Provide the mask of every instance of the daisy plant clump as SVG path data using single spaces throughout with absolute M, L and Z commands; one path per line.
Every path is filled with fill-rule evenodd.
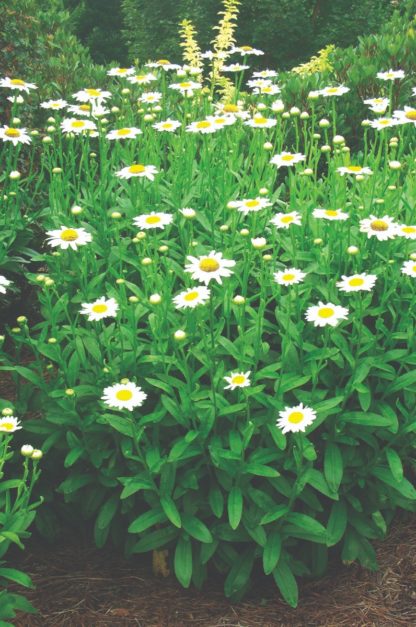
M 109 68 L 99 83 L 93 78 L 71 95 L 39 91 L 43 126 L 33 130 L 27 122 L 3 121 L 0 144 L 6 208 L 1 215 L 6 230 L 15 216 L 38 238 L 25 277 L 29 299 L 17 321 L 0 329 L 1 370 L 11 373 L 17 384 L 16 415 L 28 415 L 24 430 L 40 440 L 51 464 L 56 464 L 56 489 L 82 519 L 92 520 L 96 545 L 113 542 L 129 555 L 166 549 L 170 568 L 184 587 L 202 586 L 210 573 L 220 573 L 227 597 L 242 598 L 259 569 L 272 578 L 288 603 L 297 605 L 297 578 L 323 575 L 333 546 L 342 560 L 377 568 L 372 541 L 384 537 L 396 508 L 415 510 L 416 494 L 410 474 L 415 442 L 416 372 L 415 368 L 416 242 L 415 128 L 410 90 L 400 89 L 401 68 L 380 67 L 376 93 L 363 93 L 365 114 L 379 123 L 356 128 L 363 149 L 348 146 L 340 107 L 354 89 L 317 76 L 311 98 L 289 96 L 275 69 L 256 70 L 262 52 L 234 39 L 238 2 L 227 0 L 211 50 L 200 52 L 196 30 L 186 21 L 180 27 L 185 59 L 157 59 L 135 68 Z M 16 288 L 10 263 L 0 269 L 0 301 Z M 16 91 L 31 99 L 30 83 L 15 87 L 6 76 L 0 85 L 5 97 Z M 4 178 L 4 174 L 22 170 L 22 177 Z

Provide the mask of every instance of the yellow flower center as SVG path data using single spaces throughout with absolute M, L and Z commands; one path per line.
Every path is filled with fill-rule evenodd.
M 155 215 L 151 215 L 147 217 L 146 216 L 145 222 L 148 224 L 157 224 L 162 221 L 161 220 L 160 216 Z
M 129 390 L 127 389 L 124 389 L 117 391 L 115 395 L 118 400 L 123 401 L 129 401 L 133 397 L 133 393 Z
M 281 157 L 282 161 L 289 162 L 293 160 L 294 159 L 294 155 L 285 155 Z
M 415 272 L 416 272 L 416 266 L 415 264 L 412 268 L 412 271 Z
M 169 60 L 163 59 L 161 59 L 157 61 L 157 64 L 161 65 L 165 65 L 170 64 Z
M 416 121 L 416 110 L 414 109 L 409 111 L 408 110 L 405 114 L 405 116 L 408 120 L 409 119 L 413 121 Z
M 291 281 L 295 279 L 295 275 L 292 273 L 286 273 L 282 275 L 282 279 L 285 281 Z
M 225 118 L 216 118 L 214 122 L 219 125 L 224 124 L 226 122 Z
M 211 125 L 212 124 L 208 121 L 200 121 L 198 122 L 197 122 L 196 126 L 198 129 L 202 129 L 209 128 Z
M 99 303 L 92 306 L 92 311 L 95 313 L 103 313 L 107 311 L 108 309 L 107 305 L 103 303 Z
M 13 431 L 15 427 L 14 423 L 8 422 L 3 422 L 1 425 L 1 430 L 6 431 Z
M 74 128 L 81 128 L 85 126 L 85 122 L 81 120 L 76 120 L 71 123 L 71 127 Z
M 99 97 L 101 94 L 101 90 L 93 89 L 94 88 L 92 88 L 85 89 L 85 91 L 90 97 Z
M 118 68 L 117 71 L 118 74 L 124 74 L 129 70 L 126 68 Z
M 117 130 L 117 135 L 120 136 L 125 136 L 131 133 L 131 129 L 129 128 L 122 128 Z
M 383 220 L 375 220 L 370 223 L 370 225 L 371 229 L 375 231 L 384 231 L 388 230 L 389 226 L 388 223 Z
M 232 383 L 236 385 L 240 385 L 244 383 L 246 381 L 246 377 L 243 375 L 234 375 L 236 376 L 232 377 Z
M 9 137 L 15 138 L 20 137 L 21 133 L 20 130 L 13 128 L 8 128 L 7 130 L 6 128 L 5 134 L 8 138 Z
M 26 84 L 25 81 L 24 81 L 20 79 L 13 79 L 9 82 L 11 82 L 11 84 L 18 86 L 24 86 Z
M 248 208 L 252 208 L 256 207 L 261 203 L 258 200 L 254 199 L 250 200 L 249 199 L 246 203 L 246 205 Z
M 139 81 L 142 81 L 146 79 L 146 75 L 136 75 L 136 79 Z
M 79 108 L 82 111 L 88 112 L 91 111 L 91 105 L 86 103 L 83 104 L 79 106 Z
M 220 265 L 217 260 L 209 257 L 205 258 L 203 258 L 199 263 L 199 268 L 201 271 L 209 273 L 217 271 L 220 267 Z
M 162 126 L 162 128 L 169 129 L 173 127 L 172 123 L 164 123 Z
M 75 229 L 67 228 L 69 229 L 65 229 L 61 232 L 60 237 L 62 240 L 67 242 L 74 241 L 78 239 L 78 233 Z
M 384 103 L 384 99 L 382 98 L 377 98 L 373 100 L 373 104 L 382 104 Z
M 330 217 L 334 217 L 338 216 L 338 211 L 336 210 L 325 210 L 325 215 L 329 216 Z
M 386 126 L 390 124 L 391 120 L 386 118 L 382 119 L 380 119 L 379 122 L 380 125 L 384 125 Z
M 331 317 L 333 316 L 335 312 L 333 308 L 329 307 L 323 307 L 319 309 L 318 313 L 319 317 L 326 319 Z
M 244 46 L 241 46 L 241 50 L 246 51 L 250 51 L 254 49 L 250 46 L 246 46 L 248 45 Z
M 259 117 L 254 118 L 254 120 L 255 124 L 262 125 L 266 124 L 267 122 L 267 118 L 259 116 Z
M 301 412 L 299 411 L 295 411 L 290 413 L 287 419 L 290 423 L 294 424 L 298 424 L 299 423 L 304 419 L 304 414 Z
M 328 88 L 326 89 L 326 93 L 331 94 L 336 94 L 338 92 L 338 88 L 336 87 L 331 87 L 333 88 Z
M 347 170 L 351 172 L 357 173 L 361 171 L 362 169 L 362 167 L 360 166 L 347 166 Z
M 198 296 L 198 292 L 196 291 L 191 291 L 184 296 L 184 300 L 188 302 L 191 302 L 195 300 Z
M 289 215 L 285 216 L 284 215 L 281 219 L 281 222 L 285 224 L 291 223 L 293 220 L 294 219 L 293 216 Z
M 239 111 L 239 107 L 237 105 L 231 104 L 227 104 L 223 106 L 223 111 L 227 113 L 234 113 Z
M 272 91 L 272 86 L 262 86 L 261 91 L 262 89 L 262 93 L 268 93 Z
M 144 172 L 145 172 L 145 166 L 144 166 L 140 164 L 135 164 L 129 167 L 129 172 L 132 174 L 140 174 Z
M 191 83 L 189 82 L 183 82 L 179 84 L 180 87 L 185 89 L 189 89 L 191 87 Z
M 411 234 L 416 232 L 416 228 L 412 226 L 405 226 L 402 228 L 402 232 Z
M 349 282 L 348 282 L 351 287 L 358 287 L 363 285 L 365 280 L 359 277 L 355 277 L 355 278 L 349 280 Z

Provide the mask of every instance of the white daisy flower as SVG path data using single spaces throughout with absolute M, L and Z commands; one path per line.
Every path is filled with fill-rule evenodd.
M 249 377 L 250 377 L 251 371 L 244 372 L 236 372 L 232 373 L 228 376 L 223 377 L 228 384 L 229 385 L 224 386 L 224 389 L 229 389 L 233 390 L 239 388 L 249 387 L 251 384 Z
M 386 215 L 381 218 L 371 215 L 369 216 L 371 217 L 360 220 L 360 232 L 367 233 L 368 238 L 375 236 L 379 241 L 383 241 L 394 238 L 397 233 L 397 225 L 392 218 Z
M 237 210 L 241 212 L 245 215 L 252 212 L 257 212 L 267 207 L 273 206 L 269 199 L 262 197 L 255 197 L 257 198 L 244 199 L 239 201 L 237 200 L 233 202 L 233 207 L 237 208 Z
M 266 247 L 267 243 L 267 241 L 265 237 L 257 237 L 255 238 L 251 238 L 251 243 L 254 249 L 255 248 L 256 250 L 260 250 Z
M 142 74 L 131 76 L 130 75 L 127 79 L 130 83 L 135 84 L 148 84 L 152 82 L 157 80 L 157 78 L 154 74 L 150 73 L 145 73 L 147 74 Z
M 285 285 L 283 286 L 298 284 L 302 282 L 307 274 L 296 268 L 287 268 L 283 270 L 274 273 L 274 281 L 280 285 Z
M 82 102 L 100 102 L 107 99 L 111 97 L 111 92 L 107 91 L 97 88 L 87 88 L 77 92 L 72 95 L 77 101 Z
M 416 225 L 407 225 L 401 224 L 403 225 L 397 225 L 396 230 L 396 235 L 400 237 L 404 237 L 405 239 L 409 239 L 413 240 L 416 239 Z
M 277 125 L 277 119 L 269 119 L 259 115 L 257 115 L 251 119 L 244 122 L 244 124 L 253 128 L 271 128 Z
M 7 100 L 13 103 L 22 104 L 24 103 L 24 99 L 22 95 L 21 97 L 21 94 L 15 94 L 7 97 Z
M 315 327 L 323 327 L 328 325 L 334 327 L 342 320 L 347 319 L 349 311 L 348 309 L 341 306 L 330 303 L 323 304 L 320 300 L 317 306 L 310 306 L 305 313 L 306 321 L 313 322 Z
M 107 75 L 112 76 L 117 76 L 124 77 L 132 75 L 135 71 L 135 67 L 125 68 L 115 67 L 107 71 Z
M 412 107 L 404 106 L 404 111 L 398 110 L 394 111 L 393 115 L 396 120 L 398 124 L 412 123 L 416 125 L 416 108 Z
M 98 321 L 104 318 L 109 317 L 115 317 L 119 307 L 117 303 L 114 298 L 105 299 L 107 297 L 101 297 L 92 303 L 82 303 L 82 308 L 79 312 L 84 315 L 88 315 L 88 321 Z
M 106 138 L 110 140 L 116 140 L 134 138 L 143 133 L 140 129 L 135 127 L 125 127 L 118 129 L 112 130 L 106 134 Z
M 282 100 L 281 99 L 277 99 L 271 104 L 271 108 L 273 112 L 275 112 L 280 113 L 284 111 L 285 107 L 285 106 Z
M 253 93 L 256 94 L 271 95 L 275 95 L 281 92 L 281 90 L 277 85 L 271 84 L 270 85 L 266 85 L 259 87 L 257 87 L 253 88 Z
M 0 128 L 0 139 L 6 142 L 8 141 L 12 142 L 15 147 L 18 143 L 24 144 L 30 144 L 31 140 L 25 128 L 14 128 L 10 127 L 6 126 Z
M 74 250 L 77 250 L 78 246 L 86 245 L 88 243 L 92 241 L 92 236 L 83 228 L 76 228 L 61 226 L 61 228 L 46 232 L 49 237 L 47 239 L 48 244 L 53 247 L 59 247 L 64 250 L 69 247 Z
M 133 164 L 126 167 L 115 173 L 117 177 L 124 179 L 129 179 L 133 177 L 137 177 L 146 178 L 152 181 L 154 180 L 156 174 L 158 174 L 158 171 L 155 166 L 151 165 Z
M 165 71 L 173 70 L 177 70 L 181 69 L 181 66 L 177 64 L 172 64 L 169 60 L 163 59 L 161 59 L 155 62 L 150 62 L 145 64 L 146 67 L 155 68 L 160 68 L 164 70 Z
M 96 131 L 96 127 L 95 123 L 90 120 L 81 120 L 74 118 L 70 118 L 62 121 L 61 126 L 63 133 L 68 133 L 81 134 L 87 132 Z
M 212 251 L 207 255 L 205 255 L 198 258 L 191 256 L 187 256 L 187 259 L 191 262 L 185 266 L 185 271 L 191 273 L 192 279 L 205 283 L 207 286 L 211 280 L 215 280 L 222 285 L 222 277 L 229 277 L 233 272 L 230 268 L 234 267 L 236 262 L 233 260 L 223 259 L 221 252 Z
M 300 226 L 301 224 L 301 216 L 298 212 L 294 211 L 289 213 L 279 213 L 274 215 L 270 221 L 276 228 L 281 229 L 288 229 L 290 225 L 294 224 Z
M 292 153 L 283 151 L 281 154 L 274 155 L 270 161 L 270 163 L 278 167 L 276 168 L 293 166 L 294 165 L 305 160 L 305 155 L 298 153 Z
M 253 77 L 256 78 L 263 78 L 265 79 L 277 77 L 277 72 L 273 70 L 266 69 L 261 71 L 253 72 Z
M 243 71 L 249 69 L 249 66 L 240 64 L 238 63 L 232 63 L 234 64 L 227 65 L 223 65 L 221 69 L 221 71 L 226 72 L 231 72 L 231 73 Z
M 37 89 L 37 86 L 35 84 L 29 83 L 21 79 L 16 78 L 12 79 L 8 77 L 0 79 L 0 87 L 8 88 L 13 90 L 24 91 L 27 93 L 29 93 L 31 89 Z
M 139 102 L 149 104 L 157 103 L 161 100 L 162 96 L 162 93 L 158 92 L 144 92 L 138 99 Z
M 135 217 L 133 221 L 136 226 L 142 229 L 163 228 L 171 223 L 173 219 L 173 215 L 168 213 L 158 212 L 151 212 L 150 214 L 142 215 Z
M 213 124 L 219 128 L 223 128 L 225 126 L 229 126 L 235 123 L 237 118 L 234 115 L 230 114 L 225 114 L 223 115 L 207 116 L 206 120 L 213 123 Z
M 81 116 L 86 117 L 91 117 L 98 118 L 108 114 L 110 111 L 99 103 L 93 101 L 88 103 L 83 103 L 79 105 L 68 105 L 67 110 L 71 113 Z
M 350 91 L 348 87 L 341 85 L 337 86 L 330 86 L 326 87 L 323 89 L 318 91 L 319 95 L 326 97 L 340 96 Z
M 244 110 L 242 105 L 238 103 L 215 103 L 215 107 L 217 114 L 222 115 L 231 115 L 237 118 L 242 119 L 246 119 L 250 117 L 250 113 Z
M 336 283 L 336 284 L 340 291 L 347 292 L 367 291 L 371 291 L 374 286 L 377 279 L 377 275 L 362 273 L 349 276 L 342 275 L 341 280 Z
M 377 78 L 387 81 L 392 81 L 397 79 L 401 79 L 405 77 L 405 74 L 403 70 L 394 70 L 390 69 L 389 71 L 382 72 L 378 72 L 377 74 Z
M 168 120 L 161 121 L 153 124 L 152 127 L 158 131 L 161 132 L 175 132 L 180 126 L 181 128 L 181 122 L 177 121 L 178 120 L 166 119 Z
M 216 125 L 212 120 L 205 119 L 205 120 L 196 121 L 187 126 L 186 129 L 187 132 L 198 133 L 206 134 L 213 133 L 220 129 L 220 126 Z
M 384 113 L 389 105 L 390 100 L 388 99 L 390 98 L 383 97 L 379 97 L 377 98 L 371 98 L 364 100 L 364 104 L 367 104 L 372 111 L 378 113 Z
M 269 86 L 272 84 L 272 80 L 265 78 L 256 78 L 254 79 L 249 79 L 247 82 L 247 86 L 254 88 L 260 88 L 264 87 Z
M 331 221 L 341 221 L 346 220 L 350 217 L 348 213 L 344 212 L 340 209 L 332 209 L 314 208 L 312 216 L 318 219 L 323 219 Z
M 377 130 L 382 130 L 389 127 L 395 126 L 400 122 L 396 119 L 392 118 L 379 118 L 375 120 L 371 120 L 369 125 L 373 128 Z
M 282 411 L 278 412 L 280 417 L 277 421 L 277 426 L 282 429 L 283 434 L 290 432 L 304 432 L 307 427 L 311 425 L 317 416 L 315 410 L 300 403 L 299 405 L 291 407 L 287 407 Z
M 201 58 L 211 60 L 214 58 L 222 59 L 226 59 L 230 54 L 230 51 L 212 51 L 208 50 L 201 53 Z
M 372 170 L 368 167 L 357 166 L 353 165 L 339 167 L 338 166 L 337 171 L 342 177 L 346 174 L 359 175 L 372 175 Z
M 168 86 L 169 88 L 178 91 L 182 94 L 188 96 L 192 96 L 194 91 L 202 88 L 202 84 L 197 82 L 191 81 L 185 81 L 180 83 L 174 83 Z
M 51 100 L 45 101 L 40 104 L 41 108 L 47 109 L 50 110 L 59 110 L 65 108 L 68 104 L 65 100 L 59 99 L 55 100 Z
M 401 273 L 405 275 L 409 276 L 413 278 L 416 278 L 416 262 L 413 260 L 409 260 L 405 262 L 404 263 L 401 269 Z
M 147 398 L 147 394 L 143 392 L 141 388 L 131 381 L 126 383 L 120 383 L 104 388 L 103 393 L 102 400 L 110 407 L 122 410 L 125 409 L 131 411 L 136 407 L 140 407 Z
M 183 208 L 179 209 L 180 213 L 182 214 L 184 218 L 191 219 L 195 218 L 196 214 L 196 213 L 195 209 L 187 207 L 188 208 Z
M 210 291 L 207 287 L 201 286 L 197 286 L 189 289 L 182 292 L 173 298 L 173 301 L 177 309 L 186 308 L 194 308 L 199 305 L 206 303 L 210 296 Z
M 6 289 L 12 282 L 2 275 L 0 275 L 0 292 L 1 294 L 5 294 L 7 290 Z
M 12 433 L 18 430 L 22 429 L 21 423 L 20 423 L 19 419 L 13 416 L 9 416 L 0 418 L 0 432 Z
M 264 52 L 260 50 L 247 45 L 243 45 L 245 46 L 238 46 L 240 47 L 235 46 L 230 50 L 230 54 L 236 53 L 240 53 L 243 56 L 251 56 L 249 55 L 259 56 L 264 55 Z

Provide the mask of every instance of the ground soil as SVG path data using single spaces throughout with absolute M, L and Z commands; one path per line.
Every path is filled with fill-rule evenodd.
M 319 580 L 301 584 L 300 605 L 295 611 L 283 603 L 274 587 L 261 584 L 240 604 L 231 603 L 223 597 L 221 582 L 211 581 L 203 592 L 182 589 L 172 576 L 160 579 L 153 574 L 148 559 L 138 557 L 133 561 L 126 561 L 111 552 L 90 548 L 84 541 L 72 540 L 57 547 L 45 546 L 38 540 L 33 540 L 24 553 L 18 566 L 30 574 L 36 587 L 28 596 L 39 611 L 38 615 L 20 617 L 15 623 L 16 627 L 109 627 L 139 626 L 145 627 L 387 627 L 416 625 L 416 546 L 415 515 L 401 514 L 394 523 L 386 540 L 377 544 L 377 553 L 381 570 L 374 573 L 365 570 L 354 564 L 347 566 L 337 563 L 328 576 Z

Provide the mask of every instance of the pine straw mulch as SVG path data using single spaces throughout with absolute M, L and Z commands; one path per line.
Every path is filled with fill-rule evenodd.
M 16 627 L 124 627 L 136 625 L 140 627 L 373 627 L 416 626 L 416 536 L 414 515 L 401 514 L 395 522 L 387 539 L 376 544 L 380 570 L 374 574 L 355 565 L 344 566 L 337 563 L 330 573 L 321 580 L 302 583 L 299 607 L 295 611 L 283 603 L 274 587 L 262 581 L 246 600 L 240 603 L 231 603 L 223 597 L 221 582 L 211 581 L 202 592 L 182 589 L 172 576 L 162 579 L 153 576 L 148 559 L 140 556 L 128 562 L 111 552 L 93 549 L 73 541 L 57 547 L 40 546 L 39 540 L 26 550 L 18 566 L 30 574 L 37 588 L 27 594 L 39 611 L 38 615 L 21 617 L 15 621 Z

